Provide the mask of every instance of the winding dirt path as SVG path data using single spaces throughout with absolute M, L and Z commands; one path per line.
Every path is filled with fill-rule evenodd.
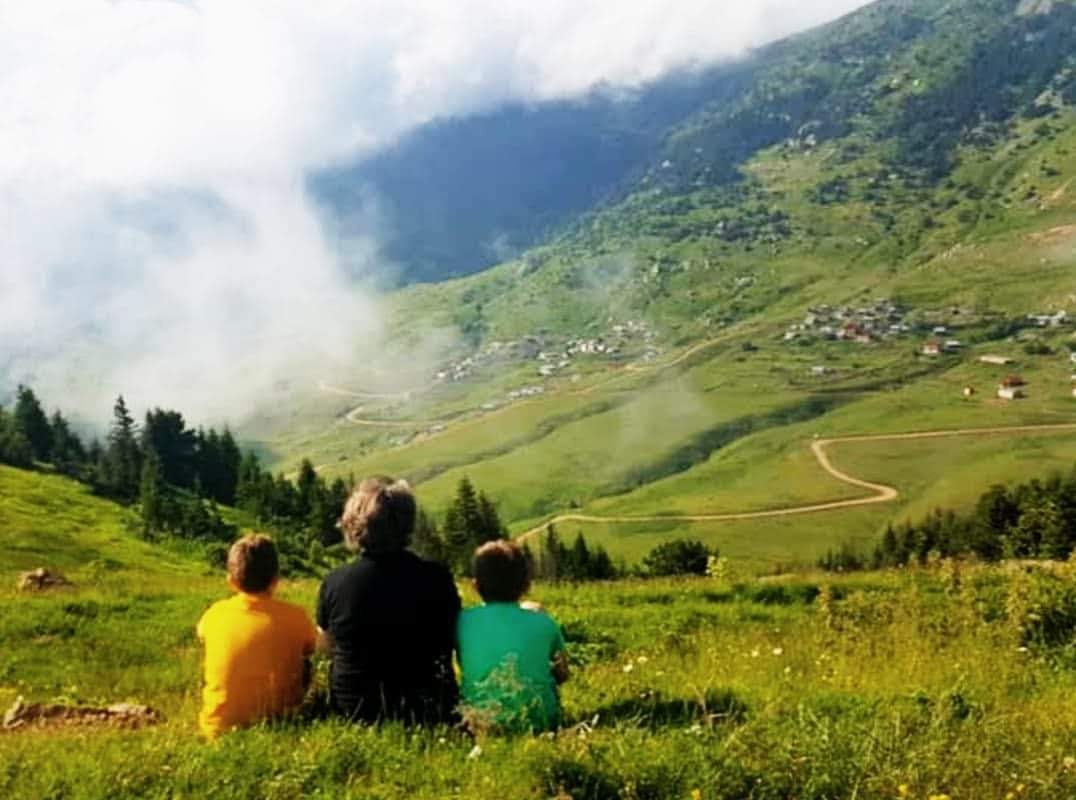
M 820 468 L 835 479 L 846 484 L 869 490 L 873 493 L 865 497 L 750 512 L 724 513 L 720 514 L 631 516 L 602 516 L 570 513 L 558 515 L 516 537 L 520 542 L 540 533 L 549 525 L 568 522 L 620 524 L 656 522 L 682 522 L 691 523 L 736 521 L 793 516 L 893 502 L 900 496 L 896 487 L 870 482 L 850 475 L 834 466 L 827 451 L 829 445 L 862 442 L 887 442 L 959 437 L 977 437 L 1019 434 L 1023 433 L 1076 432 L 1076 423 L 1054 424 L 912 432 L 899 434 L 855 435 L 814 440 L 810 446 Z
M 582 389 L 566 391 L 570 395 L 586 396 L 629 374 L 638 375 L 653 371 L 663 371 L 679 365 L 696 353 L 709 348 L 728 339 L 727 335 L 700 342 L 687 348 L 670 361 L 648 364 L 631 363 L 624 366 L 620 373 Z M 443 433 L 450 427 L 455 428 L 477 420 L 471 417 L 453 422 L 425 419 L 391 420 L 364 418 L 365 408 L 363 403 L 344 414 L 346 421 L 356 426 L 394 429 L 436 426 L 441 428 L 423 438 Z M 414 395 L 428 390 L 433 384 L 405 391 L 390 393 L 381 393 L 344 389 L 319 380 L 317 390 L 327 393 L 364 400 L 409 399 Z M 477 419 L 484 419 L 512 408 L 537 402 L 533 399 L 523 399 L 497 406 L 496 410 L 481 414 Z

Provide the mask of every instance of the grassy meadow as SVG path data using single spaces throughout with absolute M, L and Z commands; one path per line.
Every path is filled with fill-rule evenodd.
M 1017 567 L 934 565 L 923 569 L 843 576 L 808 573 L 755 579 L 731 563 L 724 574 L 710 578 L 538 587 L 534 594 L 563 625 L 575 674 L 562 694 L 567 723 L 557 735 L 471 738 L 455 730 L 354 727 L 333 721 L 275 723 L 231 734 L 209 745 L 196 735 L 200 656 L 192 625 L 207 605 L 225 594 L 222 577 L 176 555 L 166 558 L 111 528 L 119 513 L 103 504 L 88 517 L 57 518 L 54 525 L 35 529 L 27 517 L 4 512 L 0 602 L 0 698 L 96 704 L 123 701 L 151 704 L 167 716 L 162 726 L 136 731 L 77 729 L 0 733 L 0 796 L 14 798 L 541 798 L 564 800 L 798 798 L 1070 798 L 1076 794 L 1076 592 L 1069 564 L 1027 574 Z M 75 587 L 40 595 L 17 594 L 10 589 L 16 568 L 27 562 L 6 546 L 32 536 L 38 543 L 33 558 L 64 566 Z M 79 490 L 64 480 L 3 471 L 6 500 L 37 482 L 63 505 L 79 500 Z M 301 581 L 284 585 L 283 596 L 312 608 L 317 582 Z M 81 539 L 108 563 L 107 574 L 72 543 Z

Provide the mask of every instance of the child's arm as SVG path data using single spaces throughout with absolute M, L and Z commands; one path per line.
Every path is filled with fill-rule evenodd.
M 318 626 L 317 631 L 316 652 L 332 657 L 335 645 L 332 635 L 327 631 Z
M 553 677 L 557 684 L 562 684 L 568 680 L 570 676 L 570 669 L 566 651 L 562 650 L 553 656 L 551 664 Z
M 562 684 L 568 680 L 570 674 L 570 670 L 567 655 L 566 644 L 562 630 L 559 624 L 554 621 L 555 634 L 552 647 L 551 662 L 551 669 L 553 677 L 557 684 Z

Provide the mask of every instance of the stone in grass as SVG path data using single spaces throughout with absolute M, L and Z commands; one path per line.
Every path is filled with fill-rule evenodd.
M 164 718 L 160 712 L 148 706 L 126 703 L 113 704 L 106 707 L 74 706 L 59 704 L 28 704 L 20 696 L 11 707 L 5 712 L 0 730 L 13 731 L 28 727 L 57 727 L 99 725 L 134 729 L 161 723 Z
M 20 573 L 17 582 L 17 588 L 21 591 L 42 591 L 53 588 L 64 587 L 69 587 L 73 585 L 68 579 L 58 572 L 42 567 L 29 571 Z

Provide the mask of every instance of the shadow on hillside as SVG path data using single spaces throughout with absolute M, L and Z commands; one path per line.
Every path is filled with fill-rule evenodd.
M 738 724 L 746 718 L 749 706 L 731 690 L 723 689 L 709 691 L 698 697 L 666 697 L 659 691 L 648 692 L 641 696 L 619 701 L 602 706 L 587 715 L 587 721 L 597 717 L 599 725 L 621 724 L 651 730 L 664 727 L 689 727 L 696 725 L 707 727 L 729 723 Z M 586 724 L 583 719 L 572 722 Z

